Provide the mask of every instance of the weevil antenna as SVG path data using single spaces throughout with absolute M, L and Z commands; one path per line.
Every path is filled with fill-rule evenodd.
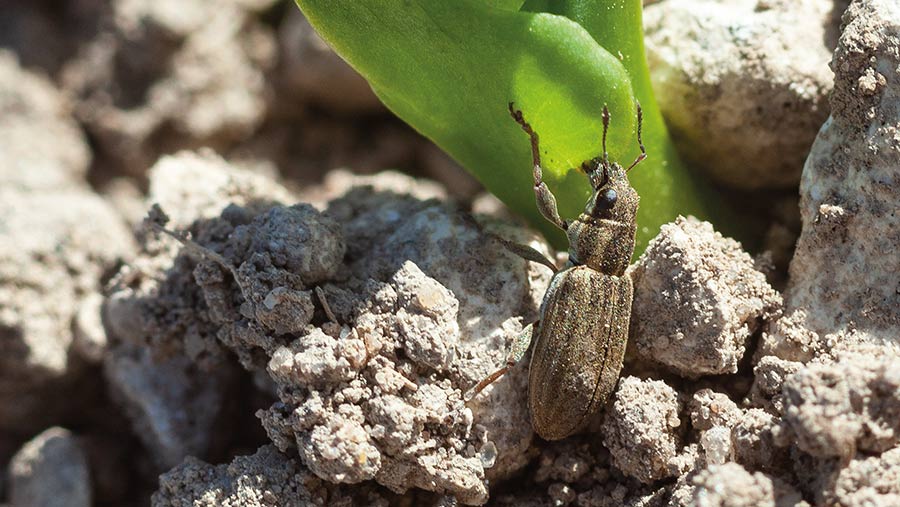
M 603 128 L 602 137 L 603 165 L 605 172 L 607 164 L 609 163 L 607 147 L 607 133 L 609 125 L 610 120 L 610 116 L 609 111 L 607 105 L 604 105 L 602 115 Z
M 644 145 L 642 141 L 642 122 L 643 118 L 642 109 L 640 103 L 636 99 L 637 119 L 637 138 L 641 152 L 641 153 L 626 170 L 626 174 L 639 163 L 647 158 L 647 153 Z

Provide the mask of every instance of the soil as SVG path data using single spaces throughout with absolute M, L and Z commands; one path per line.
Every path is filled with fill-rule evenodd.
M 530 427 L 527 359 L 472 399 L 471 387 L 504 364 L 515 340 L 538 316 L 553 271 L 507 251 L 495 236 L 528 245 L 562 265 L 566 260 L 442 152 L 385 111 L 364 82 L 323 43 L 292 4 L 273 0 L 92 0 L 72 2 L 9 0 L 0 25 L 0 506 L 283 506 L 327 505 L 728 506 L 900 506 L 900 180 L 900 10 L 894 1 L 662 0 L 647 4 L 648 46 L 655 84 L 680 150 L 721 184 L 736 186 L 769 225 L 764 252 L 753 255 L 709 224 L 686 216 L 665 225 L 629 271 L 635 293 L 625 363 L 613 396 L 582 432 L 557 442 L 543 441 Z

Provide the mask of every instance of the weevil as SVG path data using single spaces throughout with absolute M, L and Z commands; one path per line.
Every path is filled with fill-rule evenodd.
M 543 217 L 564 231 L 569 241 L 568 260 L 563 269 L 557 271 L 555 264 L 532 248 L 499 239 L 506 247 L 527 260 L 542 263 L 555 271 L 540 307 L 539 320 L 528 326 L 514 343 L 506 365 L 480 382 L 472 391 L 470 398 L 503 375 L 531 349 L 528 385 L 528 402 L 534 429 L 542 437 L 549 440 L 562 439 L 582 429 L 606 402 L 616 385 L 622 366 L 628 332 L 633 295 L 632 280 L 624 274 L 634 252 L 637 212 L 639 197 L 627 179 L 627 173 L 648 156 L 641 138 L 642 111 L 637 103 L 637 140 L 641 153 L 627 169 L 610 160 L 605 146 L 610 117 L 607 106 L 603 108 L 602 155 L 581 164 L 581 169 L 587 176 L 593 191 L 582 213 L 572 221 L 563 220 L 559 214 L 555 197 L 543 181 L 538 135 L 524 118 L 523 113 L 510 102 L 509 113 L 530 138 L 533 161 L 534 189 L 537 207 Z

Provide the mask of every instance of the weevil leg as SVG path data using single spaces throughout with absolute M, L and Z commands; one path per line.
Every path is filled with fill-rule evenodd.
M 516 337 L 513 342 L 510 352 L 507 357 L 507 365 L 511 366 L 517 364 L 527 353 L 531 344 L 535 328 L 540 325 L 540 320 L 526 326 Z
M 492 233 L 484 233 L 489 237 L 500 243 L 510 251 L 528 261 L 539 263 L 548 267 L 555 273 L 558 271 L 557 266 L 549 259 L 540 252 L 529 246 L 513 242 Z
M 556 198 L 547 186 L 542 180 L 542 174 L 538 135 L 524 118 L 522 112 L 514 108 L 514 103 L 510 102 L 509 107 L 510 114 L 513 118 L 529 136 L 531 144 L 533 161 L 533 167 L 534 189 L 537 207 L 542 215 L 546 219 L 564 231 L 568 229 L 568 223 L 560 218 Z
M 489 375 L 482 380 L 473 388 L 468 391 L 464 397 L 465 402 L 467 403 L 476 397 L 480 392 L 503 376 L 525 356 L 531 344 L 533 333 L 535 326 L 539 325 L 539 321 L 526 326 L 523 330 L 514 340 L 504 366 Z
M 636 100 L 637 118 L 637 139 L 641 153 L 626 170 L 626 173 L 642 161 L 647 158 L 647 153 L 644 145 L 642 141 L 642 124 L 643 118 L 642 109 L 640 103 Z

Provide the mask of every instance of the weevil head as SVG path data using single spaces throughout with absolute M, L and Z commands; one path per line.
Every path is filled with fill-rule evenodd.
M 626 223 L 634 223 L 640 197 L 629 183 L 626 172 L 621 165 L 598 158 L 591 161 L 588 175 L 592 186 L 592 194 L 587 203 L 583 213 L 588 217 Z
M 639 201 L 639 196 L 628 181 L 625 168 L 616 163 L 612 163 L 599 158 L 591 161 L 586 169 L 592 186 L 592 194 L 588 201 L 582 214 L 570 224 L 567 231 L 570 247 L 569 251 L 570 261 L 577 265 L 582 264 L 607 274 L 622 275 L 628 266 L 634 248 L 636 224 L 635 219 Z

